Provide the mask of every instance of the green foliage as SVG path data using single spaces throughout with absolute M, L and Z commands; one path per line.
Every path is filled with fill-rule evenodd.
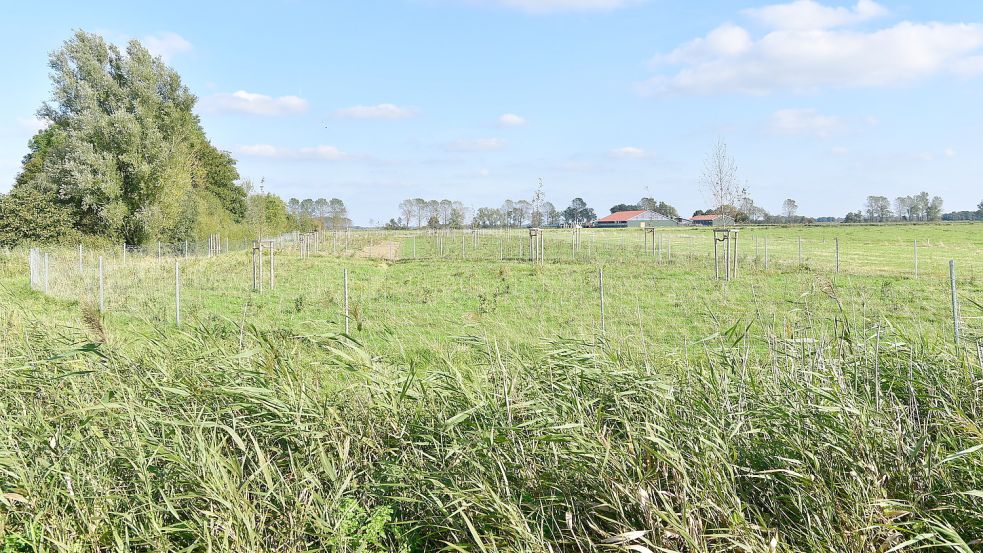
M 79 31 L 50 57 L 52 95 L 38 113 L 52 125 L 31 139 L 31 148 L 14 188 L 36 188 L 72 210 L 75 227 L 82 233 L 123 239 L 132 244 L 157 238 L 187 237 L 194 231 L 196 211 L 190 207 L 207 194 L 217 198 L 219 207 L 231 213 L 235 221 L 244 215 L 244 195 L 234 183 L 238 177 L 231 156 L 214 148 L 208 142 L 192 109 L 196 100 L 174 71 L 149 53 L 138 41 L 131 41 L 123 52 L 97 35 Z
M 74 228 L 75 220 L 73 211 L 67 206 L 57 201 L 53 194 L 43 192 L 38 189 L 24 186 L 15 188 L 10 194 L 0 196 L 0 246 L 13 246 L 21 244 L 49 243 L 68 240 L 76 241 L 80 235 Z
M 335 512 L 337 532 L 327 545 L 327 550 L 335 552 L 368 553 L 384 553 L 391 551 L 398 553 L 409 551 L 405 546 L 394 549 L 386 548 L 387 532 L 391 527 L 392 513 L 392 508 L 385 506 L 378 507 L 369 511 L 350 498 L 342 499 Z
M 25 538 L 21 534 L 15 533 L 11 533 L 2 536 L 2 541 L 0 541 L 0 553 L 33 553 L 35 550 Z
M 583 199 L 578 197 L 572 200 L 570 206 L 563 211 L 563 217 L 567 224 L 585 224 L 597 218 L 594 210 L 588 207 L 586 203 Z

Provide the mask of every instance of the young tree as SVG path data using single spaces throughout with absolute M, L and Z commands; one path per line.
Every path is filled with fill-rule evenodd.
M 786 199 L 782 205 L 782 211 L 786 218 L 786 222 L 791 223 L 796 214 L 798 207 L 797 203 L 792 199 Z
M 534 194 L 531 206 L 530 222 L 532 227 L 536 227 L 537 228 L 543 226 L 543 217 L 542 208 L 545 198 L 542 179 L 540 177 L 539 182 L 539 186 Z
M 714 209 L 719 210 L 725 206 L 732 206 L 736 204 L 738 199 L 739 188 L 736 163 L 728 152 L 726 143 L 721 140 L 718 140 L 704 162 L 704 169 L 700 179 L 701 186 L 710 197 Z

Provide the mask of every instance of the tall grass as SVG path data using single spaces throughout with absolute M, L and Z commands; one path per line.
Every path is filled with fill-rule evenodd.
M 881 320 L 856 320 L 829 333 L 803 327 L 784 333 L 725 326 L 698 346 L 702 356 L 666 356 L 626 342 L 557 338 L 532 345 L 476 334 L 388 355 L 333 332 L 335 325 L 307 325 L 303 332 L 214 317 L 176 331 L 156 322 L 116 329 L 90 314 L 86 329 L 63 329 L 19 309 L 4 309 L 0 380 L 0 530 L 12 550 L 281 551 L 893 551 L 920 547 L 972 552 L 983 547 L 983 432 L 980 427 L 981 372 L 947 345 L 902 334 Z M 748 354 L 751 346 L 768 349 L 764 361 Z

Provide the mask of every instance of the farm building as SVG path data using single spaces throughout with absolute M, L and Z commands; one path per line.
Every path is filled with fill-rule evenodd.
M 731 217 L 727 215 L 717 214 L 709 214 L 705 215 L 693 216 L 690 220 L 694 225 L 711 226 L 731 226 L 735 224 L 735 220 Z
M 595 221 L 593 226 L 601 228 L 647 227 L 666 226 L 676 226 L 676 221 L 661 214 L 652 211 L 644 210 L 633 210 L 616 212 Z

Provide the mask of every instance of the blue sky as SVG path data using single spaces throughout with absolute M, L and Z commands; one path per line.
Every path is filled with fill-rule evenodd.
M 530 199 L 541 177 L 548 199 L 561 208 L 578 195 L 602 213 L 614 204 L 649 196 L 675 204 L 684 215 L 707 205 L 698 183 L 704 158 L 717 138 L 725 140 L 756 202 L 776 213 L 785 197 L 797 199 L 802 215 L 841 215 L 860 208 L 868 193 L 895 197 L 924 190 L 944 197 L 946 210 L 973 209 L 983 198 L 983 108 L 983 2 L 797 1 L 792 2 L 628 0 L 382 0 L 198 2 L 56 2 L 11 4 L 0 19 L 0 68 L 7 84 L 0 90 L 0 191 L 8 190 L 37 122 L 32 115 L 48 95 L 47 56 L 77 29 L 100 33 L 118 43 L 137 37 L 176 68 L 199 99 L 198 112 L 212 142 L 235 155 L 242 175 L 285 197 L 342 197 L 357 224 L 398 216 L 397 203 L 406 197 L 450 198 L 474 207 L 499 206 L 504 199 Z

